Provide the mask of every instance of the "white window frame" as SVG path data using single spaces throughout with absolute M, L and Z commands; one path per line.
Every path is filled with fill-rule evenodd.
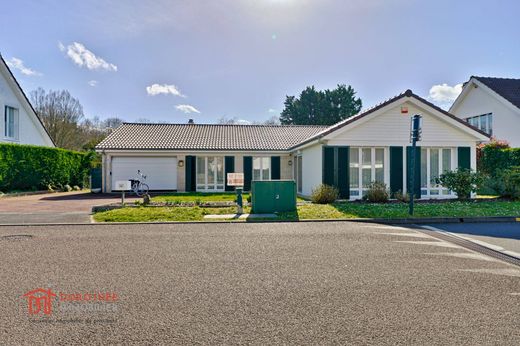
M 252 180 L 261 181 L 267 180 L 271 180 L 272 167 L 271 166 L 271 157 L 269 156 L 256 156 L 252 157 Z M 255 159 L 260 160 L 260 179 L 254 179 L 254 173 L 255 169 L 254 167 Z M 262 175 L 264 168 L 264 159 L 267 159 L 268 165 L 268 172 L 269 170 L 268 178 L 264 180 L 263 173 Z
M 424 189 L 421 181 L 421 198 L 430 199 L 435 199 L 452 198 L 456 196 L 454 192 L 449 190 L 441 185 L 436 186 L 432 186 L 431 179 L 431 149 L 439 150 L 438 166 L 439 172 L 439 177 L 443 172 L 443 151 L 448 148 L 451 152 L 451 171 L 456 170 L 458 166 L 457 158 L 456 154 L 457 152 L 456 148 L 450 147 L 418 147 L 421 151 L 426 149 L 426 181 L 427 183 Z M 440 194 L 431 194 L 432 190 L 438 190 Z M 422 167 L 422 161 L 419 162 Z M 420 156 L 422 160 L 422 155 L 422 153 Z
M 375 154 L 377 149 L 383 150 L 383 181 L 388 187 L 389 183 L 389 152 L 387 147 L 349 147 L 349 156 L 350 154 L 350 149 L 357 149 L 358 153 L 358 188 L 350 188 L 350 171 L 351 157 L 349 160 L 349 180 L 350 200 L 362 199 L 368 188 L 363 187 L 362 174 L 362 149 L 371 149 L 371 178 L 370 182 L 375 181 L 376 175 L 376 158 Z M 357 192 L 357 194 L 353 194 L 353 192 Z
M 490 113 L 482 114 L 477 116 L 469 117 L 465 119 L 467 122 L 490 135 L 493 135 L 493 114 L 491 111 Z M 486 120 L 486 125 L 483 129 L 482 127 L 482 120 L 485 116 Z M 471 123 L 476 122 L 473 124 Z
M 4 126 L 3 133 L 3 137 L 7 140 L 13 141 L 17 141 L 19 138 L 19 109 L 15 107 L 9 105 L 5 105 L 4 108 L 3 124 Z M 12 117 L 13 131 L 12 136 L 8 134 L 10 120 L 9 122 L 8 116 L 8 109 L 14 110 L 12 111 L 14 112 L 10 113 L 9 114 L 13 116 Z
M 196 175 L 196 191 L 201 192 L 224 192 L 225 190 L 226 177 L 225 174 L 225 156 L 197 156 L 195 162 L 196 160 L 196 169 L 195 167 Z M 211 185 L 208 184 L 208 178 L 209 172 L 208 159 L 212 158 L 216 161 L 218 157 L 222 159 L 222 165 L 223 183 L 220 189 L 217 178 L 217 171 L 212 172 L 214 175 L 214 183 Z M 198 159 L 204 158 L 205 172 L 204 171 L 205 177 L 204 184 L 199 184 L 198 177 Z

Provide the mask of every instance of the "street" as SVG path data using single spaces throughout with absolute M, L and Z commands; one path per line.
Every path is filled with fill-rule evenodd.
M 310 223 L 103 225 L 48 226 L 0 226 L 0 344 L 256 344 L 427 344 L 450 345 L 501 344 L 518 345 L 520 341 L 520 268 L 510 265 L 433 238 L 409 228 L 354 222 Z M 32 316 L 29 310 L 27 293 L 38 288 L 56 293 L 50 314 L 43 314 L 43 301 L 32 302 Z M 89 299 L 70 302 L 86 292 L 90 294 Z M 96 311 L 85 309 L 94 299 L 98 307 Z

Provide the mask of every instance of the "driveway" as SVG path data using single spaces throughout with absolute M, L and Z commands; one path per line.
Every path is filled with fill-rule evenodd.
M 153 344 L 310 344 L 511 345 L 520 345 L 520 267 L 508 265 L 407 228 L 350 222 L 310 223 L 219 224 L 214 226 L 186 224 L 35 226 L 0 227 L 0 345 L 34 344 L 120 344 L 124 345 Z M 51 289 L 56 295 L 50 315 L 28 313 L 27 298 L 23 296 L 36 288 Z M 110 292 L 114 302 L 63 301 L 61 297 L 84 293 Z
M 92 207 L 98 205 L 120 202 L 121 198 L 117 195 L 97 194 L 93 194 L 89 192 L 72 192 L 68 193 L 57 193 L 16 197 L 8 197 L 0 198 L 0 224 L 37 223 L 81 223 L 90 222 L 90 216 Z M 127 202 L 131 203 L 137 199 L 134 197 L 125 199 Z

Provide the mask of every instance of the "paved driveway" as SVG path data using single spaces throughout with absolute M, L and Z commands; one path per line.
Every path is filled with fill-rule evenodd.
M 299 344 L 510 345 L 520 345 L 520 269 L 406 228 L 348 222 L 329 223 L 202 224 L 100 225 L 17 227 L 0 226 L 0 345 L 113 344 L 127 345 L 204 344 Z M 39 287 L 53 290 L 57 295 L 50 315 L 29 315 L 25 293 Z M 60 294 L 114 292 L 118 297 L 109 310 L 106 303 L 98 302 L 98 311 L 86 309 L 94 303 L 76 302 L 74 310 L 60 298 Z
M 117 195 L 95 194 L 87 192 L 71 192 L 69 193 L 58 193 L 17 197 L 0 198 L 0 224 L 25 223 L 71 223 L 90 222 L 90 214 L 93 206 L 119 202 L 121 199 Z M 136 198 L 126 198 L 129 203 L 133 202 Z

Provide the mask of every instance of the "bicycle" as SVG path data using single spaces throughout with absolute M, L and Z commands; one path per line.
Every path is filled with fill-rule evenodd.
M 139 197 L 143 196 L 147 194 L 148 194 L 149 188 L 149 187 L 146 183 L 142 182 L 147 179 L 146 178 L 147 176 L 142 174 L 140 170 L 138 170 L 137 173 L 141 178 L 142 179 L 131 179 L 130 178 L 132 191 Z

